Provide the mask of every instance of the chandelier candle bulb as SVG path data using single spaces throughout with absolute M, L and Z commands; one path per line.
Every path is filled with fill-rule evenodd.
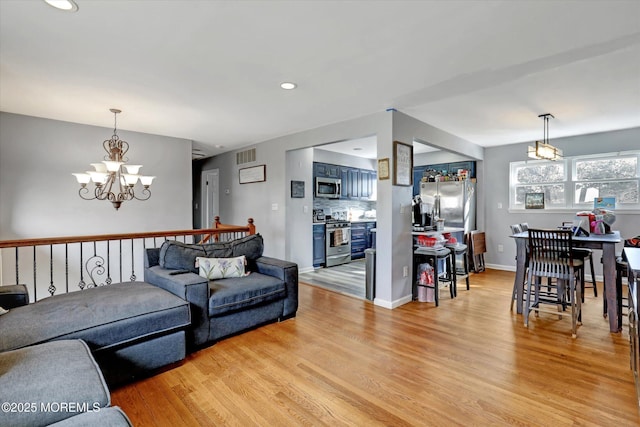
M 125 165 L 128 160 L 126 156 L 130 145 L 125 141 L 120 139 L 117 134 L 116 117 L 121 111 L 117 109 L 109 109 L 114 115 L 114 128 L 112 137 L 102 143 L 106 154 L 102 163 L 91 163 L 95 170 L 89 171 L 85 174 L 79 173 L 73 173 L 80 185 L 79 196 L 86 200 L 108 200 L 117 211 L 123 202 L 135 199 L 140 200 L 148 200 L 151 195 L 149 187 L 155 177 L 137 175 L 142 165 Z M 135 186 L 140 178 L 143 189 L 136 191 Z M 91 180 L 94 184 L 93 195 L 87 185 Z M 124 173 L 124 168 L 129 173 Z

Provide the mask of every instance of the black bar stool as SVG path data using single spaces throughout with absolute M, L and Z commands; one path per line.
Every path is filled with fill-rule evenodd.
M 466 289 L 470 290 L 469 279 L 469 267 L 467 255 L 467 245 L 460 243 L 446 243 L 445 247 L 450 250 L 450 262 L 451 268 L 450 272 L 452 285 L 454 290 L 454 295 L 457 296 L 457 281 L 463 279 L 466 281 Z M 460 259 L 462 268 L 458 269 L 458 259 Z
M 423 247 L 418 247 L 414 252 L 414 266 L 425 261 L 432 265 L 434 272 L 434 279 L 433 284 L 429 285 L 419 284 L 416 280 L 416 291 L 418 286 L 423 286 L 429 288 L 434 288 L 434 293 L 435 305 L 439 306 L 439 289 L 440 273 L 442 273 L 439 268 L 440 260 L 445 260 L 446 266 L 446 271 L 451 271 L 451 260 L 450 255 L 451 251 L 447 248 L 443 247 L 439 248 Z M 450 284 L 450 292 L 451 298 L 455 298 L 455 290 L 456 284 L 452 281 Z

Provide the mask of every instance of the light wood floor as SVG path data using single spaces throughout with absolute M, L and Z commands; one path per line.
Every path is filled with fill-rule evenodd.
M 601 313 L 602 299 L 594 299 L 589 288 L 581 326 L 574 341 L 570 336 L 570 319 L 542 314 L 525 329 L 520 315 L 508 311 L 514 273 L 490 270 L 472 276 L 470 292 L 460 287 L 457 299 L 451 300 L 445 292 L 440 305 L 413 302 L 393 310 L 376 307 L 372 303 L 301 283 L 298 317 L 279 323 L 268 325 L 228 339 L 188 356 L 183 364 L 145 380 L 112 391 L 112 404 L 122 407 L 136 426 L 206 426 L 210 425 L 261 426 L 317 425 L 388 426 L 424 425 L 431 426 L 497 426 L 501 425 L 538 426 L 639 426 L 640 420 L 632 373 L 629 368 L 628 333 L 611 334 Z
M 305 283 L 324 288 L 339 293 L 356 297 L 362 299 L 366 297 L 365 283 L 366 279 L 365 262 L 364 258 L 347 263 L 327 268 L 319 268 L 307 273 L 300 273 L 299 280 Z

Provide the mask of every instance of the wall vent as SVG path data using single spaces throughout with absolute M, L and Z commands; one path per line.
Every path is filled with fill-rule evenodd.
M 239 152 L 236 153 L 236 164 L 239 165 L 252 162 L 255 162 L 256 158 L 256 148 L 252 148 L 247 150 Z

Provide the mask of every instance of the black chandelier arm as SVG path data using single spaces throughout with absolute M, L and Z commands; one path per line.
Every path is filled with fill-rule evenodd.
M 139 198 L 134 191 L 132 187 L 131 189 L 131 193 L 135 199 L 142 201 L 148 200 L 149 199 L 151 195 L 151 191 L 147 188 L 149 187 L 144 187 L 141 192 L 142 194 Z
M 85 194 L 89 194 L 90 192 L 89 188 L 85 187 L 87 186 L 82 186 L 79 190 L 78 194 L 82 199 L 87 200 L 91 200 L 98 199 L 98 193 L 97 188 L 95 189 L 93 197 L 86 197 Z

